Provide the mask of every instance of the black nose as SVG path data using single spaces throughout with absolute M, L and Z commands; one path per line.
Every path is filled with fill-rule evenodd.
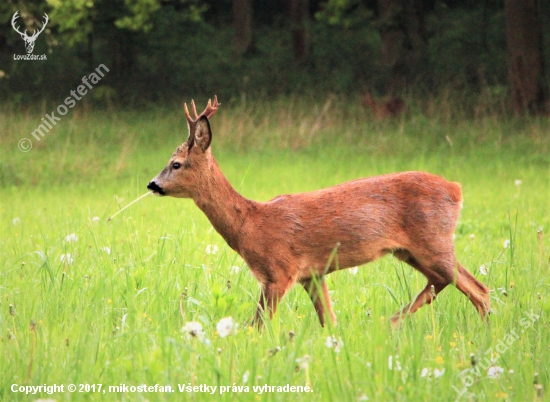
M 147 187 L 148 189 L 161 195 L 163 195 L 165 194 L 161 187 L 157 185 L 155 181 L 151 181 L 148 185 Z

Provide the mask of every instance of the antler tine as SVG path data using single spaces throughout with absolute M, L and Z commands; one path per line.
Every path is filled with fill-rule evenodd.
M 199 116 L 197 113 L 195 104 L 193 98 L 191 102 L 191 103 L 195 117 L 195 121 L 198 120 Z
M 189 129 L 189 136 L 187 142 L 190 148 L 193 144 L 195 139 L 194 134 L 195 128 L 198 121 L 200 117 L 205 116 L 208 118 L 212 117 L 217 111 L 220 105 L 218 101 L 217 96 L 214 96 L 214 104 L 209 98 L 207 106 L 203 112 L 199 116 L 193 99 L 191 102 L 191 105 L 195 118 L 194 120 L 191 116 L 188 107 L 186 103 L 184 103 L 184 108 Z
M 212 117 L 217 111 L 220 105 L 218 101 L 217 96 L 214 96 L 214 104 L 209 98 L 207 106 L 203 112 L 199 115 L 196 110 L 196 107 L 193 99 L 191 102 L 191 104 L 195 118 L 194 120 L 190 114 L 186 103 L 184 103 L 184 107 L 186 116 L 189 123 L 195 123 L 200 117 L 205 116 L 208 118 Z
M 42 23 L 42 27 L 37 33 L 35 30 L 35 34 L 34 32 L 33 37 L 37 37 L 45 28 L 48 22 L 49 22 L 49 18 L 47 14 L 48 13 L 44 13 L 44 22 Z
M 188 123 L 190 126 L 194 122 L 190 115 L 187 105 L 187 103 L 184 103 L 184 109 Z
M 217 95 L 215 95 L 214 98 L 214 102 L 213 104 L 210 98 L 208 101 L 208 103 L 206 108 L 201 115 L 202 117 L 203 115 L 208 118 L 212 117 L 217 111 L 220 105 L 217 99 Z
M 16 21 L 19 17 L 19 11 L 17 10 L 15 14 L 13 15 L 11 23 L 12 23 L 12 27 L 13 27 L 15 31 L 21 35 L 25 35 L 26 33 L 26 29 L 24 33 L 20 31 L 19 30 L 19 26 L 15 27 Z

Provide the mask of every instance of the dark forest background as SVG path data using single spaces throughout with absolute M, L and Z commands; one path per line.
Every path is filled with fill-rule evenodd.
M 17 107 L 43 99 L 59 101 L 101 63 L 111 70 L 94 90 L 90 102 L 109 105 L 141 105 L 179 101 L 193 97 L 218 95 L 224 99 L 241 96 L 276 96 L 294 93 L 317 95 L 332 93 L 356 96 L 370 91 L 380 97 L 408 94 L 419 97 L 448 91 L 485 92 L 506 98 L 509 110 L 516 113 L 548 113 L 548 67 L 550 63 L 550 1 L 544 0 L 166 0 L 73 0 L 23 1 L 10 0 L 0 3 L 0 98 Z M 44 12 L 50 17 L 47 27 L 37 40 L 33 55 L 47 54 L 47 61 L 14 61 L 14 54 L 26 54 L 24 43 L 10 23 L 17 9 L 22 17 L 17 22 L 30 33 L 42 26 Z

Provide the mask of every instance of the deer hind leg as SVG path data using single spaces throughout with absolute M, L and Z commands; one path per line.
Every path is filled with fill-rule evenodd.
M 309 295 L 317 313 L 321 326 L 325 326 L 325 309 L 328 314 L 333 324 L 336 324 L 336 317 L 333 311 L 327 285 L 323 278 L 316 281 L 310 278 L 302 281 L 301 284 Z
M 404 312 L 412 313 L 423 305 L 432 301 L 439 292 L 449 284 L 454 284 L 461 292 L 467 296 L 476 308 L 483 320 L 489 311 L 490 304 L 489 299 L 489 290 L 463 267 L 456 259 L 454 252 L 440 253 L 438 259 L 429 259 L 430 263 L 421 263 L 409 252 L 405 250 L 399 250 L 393 254 L 399 259 L 407 263 L 425 275 L 428 280 L 428 284 L 415 300 L 392 318 L 393 323 L 398 323 Z M 434 287 L 433 294 L 430 293 L 432 284 Z
M 430 304 L 436 297 L 450 282 L 446 280 L 436 273 L 426 268 L 406 250 L 397 250 L 392 254 L 400 260 L 408 264 L 422 273 L 428 280 L 426 287 L 409 303 L 402 309 L 393 315 L 390 320 L 394 326 L 398 326 L 406 316 L 414 313 L 425 304 Z
M 487 287 L 476 279 L 471 273 L 464 268 L 461 264 L 457 262 L 456 265 L 455 275 L 456 279 L 454 281 L 455 285 L 461 292 L 467 296 L 478 311 L 482 319 L 485 319 L 488 312 L 490 312 L 490 304 L 489 291 Z
M 429 281 L 425 288 L 417 295 L 415 299 L 408 304 L 401 310 L 393 315 L 391 318 L 391 323 L 396 326 L 398 326 L 406 316 L 414 313 L 421 307 L 426 304 L 430 304 L 436 298 L 437 294 L 447 286 L 446 284 L 434 284 Z
M 430 265 L 431 271 L 437 274 L 446 280 L 450 284 L 454 284 L 461 292 L 467 296 L 479 313 L 482 319 L 485 319 L 487 314 L 490 310 L 489 290 L 485 285 L 480 282 L 457 261 L 453 253 L 449 253 L 447 259 L 438 258 L 440 259 Z

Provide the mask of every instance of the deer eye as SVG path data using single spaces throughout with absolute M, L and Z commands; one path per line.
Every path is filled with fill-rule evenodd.
M 180 168 L 181 166 L 182 165 L 178 162 L 174 162 L 172 165 L 172 168 L 176 170 Z

